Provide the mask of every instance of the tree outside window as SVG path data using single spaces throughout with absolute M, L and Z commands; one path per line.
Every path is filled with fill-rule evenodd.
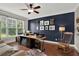
M 24 22 L 24 21 L 12 18 L 4 16 L 0 16 L 0 39 L 6 38 L 9 37 L 15 37 L 17 35 L 22 34 L 24 29 L 24 24 L 23 26 Z

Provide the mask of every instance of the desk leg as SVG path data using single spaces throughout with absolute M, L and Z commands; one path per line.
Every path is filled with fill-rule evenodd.
M 28 41 L 26 43 L 26 47 L 30 48 L 30 39 L 29 38 L 25 41 Z
M 29 48 L 32 48 L 30 49 L 35 48 L 35 40 L 34 39 L 30 39 L 29 37 L 29 41 L 28 45 L 29 43 Z
M 22 37 L 20 37 L 20 42 L 19 42 L 21 46 L 22 42 Z
M 18 40 L 17 37 L 15 38 L 17 43 Z
M 44 39 L 41 45 L 42 45 L 41 49 L 43 53 L 45 51 L 44 44 Z

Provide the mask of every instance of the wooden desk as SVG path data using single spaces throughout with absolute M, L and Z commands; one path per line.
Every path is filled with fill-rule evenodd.
M 36 36 L 32 35 L 28 35 L 30 36 L 17 36 L 20 37 L 20 45 L 22 42 L 23 38 L 26 38 L 27 42 L 26 41 L 26 46 L 28 46 L 30 48 L 35 48 L 35 46 L 36 42 L 34 41 L 36 41 L 41 42 L 39 44 L 39 48 L 43 48 L 40 46 L 43 44 L 40 44 L 44 41 L 42 40 L 46 38 L 47 37 L 40 38 Z
M 39 40 L 39 41 L 43 39 L 38 37 L 37 37 L 33 35 L 28 35 L 30 36 L 25 36 L 30 39 Z

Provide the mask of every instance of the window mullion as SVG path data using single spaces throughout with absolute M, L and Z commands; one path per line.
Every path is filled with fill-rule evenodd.
M 0 41 L 1 39 L 1 26 L 0 27 Z M 0 20 L 0 25 L 1 25 L 1 21 Z
M 6 17 L 6 32 L 8 38 L 8 19 Z
M 16 35 L 18 35 L 17 23 L 17 19 L 16 22 Z
M 22 22 L 23 26 L 23 35 L 25 31 L 24 28 L 24 21 Z

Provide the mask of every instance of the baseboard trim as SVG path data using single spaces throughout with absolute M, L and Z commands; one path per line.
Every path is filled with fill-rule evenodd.
M 79 49 L 75 46 L 74 48 L 75 48 L 78 53 L 79 53 Z

